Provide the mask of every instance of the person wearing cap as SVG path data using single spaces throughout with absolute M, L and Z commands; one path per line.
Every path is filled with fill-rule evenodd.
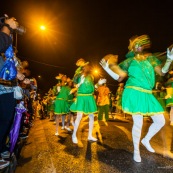
M 77 136 L 76 135 L 80 122 L 82 118 L 83 114 L 85 114 L 89 116 L 89 127 L 88 140 L 91 141 L 97 141 L 97 140 L 92 134 L 94 123 L 94 113 L 98 112 L 97 111 L 97 107 L 95 99 L 93 95 L 94 91 L 94 79 L 90 72 L 91 70 L 89 63 L 90 62 L 85 62 L 84 59 L 81 59 L 77 61 L 76 65 L 79 66 L 75 73 L 73 80 L 73 81 L 76 85 L 77 90 L 77 94 L 75 102 L 71 105 L 70 110 L 73 112 L 77 113 L 77 116 L 74 124 L 74 128 L 72 136 L 72 139 L 73 143 L 77 144 L 78 142 Z
M 129 57 L 118 65 L 117 64 L 117 55 L 110 55 L 106 56 L 101 60 L 100 64 L 109 75 L 116 80 L 120 82 L 128 76 L 124 89 L 122 97 L 122 110 L 126 113 L 131 114 L 133 119 L 132 136 L 133 141 L 134 149 L 133 159 L 137 162 L 141 162 L 141 159 L 139 145 L 141 136 L 141 132 L 143 124 L 143 116 L 149 116 L 152 118 L 153 122 L 149 128 L 148 132 L 141 142 L 146 148 L 149 151 L 154 153 L 155 151 L 150 144 L 151 139 L 165 124 L 164 111 L 162 107 L 158 101 L 151 92 L 155 84 L 155 73 L 156 73 L 162 76 L 168 72 L 170 65 L 173 60 L 173 49 L 168 47 L 167 52 L 167 59 L 163 67 L 161 67 L 161 62 L 154 56 L 150 53 L 146 52 L 149 47 L 150 49 L 150 39 L 148 35 L 142 35 L 140 36 L 136 36 L 131 39 L 130 40 L 129 50 L 133 51 L 134 55 Z
M 109 95 L 110 91 L 108 87 L 106 85 L 106 79 L 99 79 L 98 84 L 97 92 L 98 92 L 97 102 L 98 110 L 98 120 L 103 120 L 103 112 L 105 115 L 105 120 L 108 121 L 109 117 L 109 106 L 110 102 Z

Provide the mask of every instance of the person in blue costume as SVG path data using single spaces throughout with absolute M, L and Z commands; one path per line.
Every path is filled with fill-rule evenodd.
M 10 162 L 3 159 L 5 157 L 3 157 L 6 153 L 7 150 L 6 145 L 6 140 L 9 134 L 11 125 L 13 121 L 16 103 L 16 101 L 14 98 L 13 87 L 10 86 L 12 86 L 12 82 L 8 78 L 4 80 L 3 81 L 1 77 L 0 82 L 1 80 L 0 85 L 0 169 L 2 169 L 6 167 L 10 164 Z M 11 54 L 12 56 L 13 52 L 11 48 L 12 42 L 11 34 L 11 30 L 16 29 L 17 27 L 17 22 L 13 19 L 15 18 L 12 18 L 5 20 L 4 24 L 1 26 L 0 31 L 0 54 L 3 54 L 9 51 L 6 50 L 11 50 Z M 4 59 L 1 55 L 0 57 L 0 73 L 3 68 L 5 63 L 4 60 Z M 9 85 L 6 85 L 7 82 L 9 82 Z M 2 83 L 5 82 L 4 84 Z
M 92 132 L 94 124 L 94 113 L 98 112 L 97 111 L 97 108 L 96 101 L 93 95 L 94 91 L 94 81 L 93 77 L 90 72 L 91 71 L 90 64 L 89 66 L 88 62 L 84 62 L 84 60 L 82 60 L 79 68 L 82 70 L 77 73 L 75 73 L 74 80 L 75 78 L 74 82 L 76 83 L 77 89 L 77 94 L 75 102 L 71 105 L 70 110 L 73 112 L 77 113 L 77 116 L 74 125 L 74 129 L 73 133 L 72 138 L 73 143 L 77 144 L 78 142 L 77 136 L 76 135 L 80 122 L 82 118 L 83 114 L 85 114 L 89 116 L 89 129 L 88 140 L 91 141 L 97 141 L 97 139 L 96 138 L 92 136 Z
M 117 56 L 111 54 L 106 56 L 101 60 L 100 64 L 108 74 L 116 80 L 120 82 L 128 76 L 123 93 L 122 98 L 122 109 L 124 113 L 132 114 L 133 121 L 132 136 L 133 140 L 134 150 L 133 159 L 137 162 L 141 162 L 141 158 L 140 154 L 139 145 L 141 136 L 141 132 L 143 124 L 143 116 L 151 116 L 153 122 L 149 128 L 148 132 L 141 142 L 146 148 L 149 152 L 155 152 L 155 150 L 151 147 L 150 142 L 151 138 L 163 127 L 165 123 L 165 119 L 163 114 L 164 110 L 158 101 L 151 92 L 155 84 L 155 73 L 156 73 L 162 76 L 166 74 L 168 71 L 172 61 L 173 61 L 173 49 L 167 49 L 167 59 L 163 67 L 160 66 L 161 62 L 154 56 L 150 53 L 146 52 L 147 49 L 150 48 L 150 39 L 148 35 L 143 35 L 137 36 L 130 40 L 129 50 L 133 50 L 134 56 L 126 59 L 117 66 L 117 60 L 118 60 Z

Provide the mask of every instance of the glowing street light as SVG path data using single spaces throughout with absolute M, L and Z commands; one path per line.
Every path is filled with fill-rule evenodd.
M 100 70 L 98 68 L 94 68 L 92 71 L 93 75 L 96 76 L 100 76 Z
M 42 26 L 41 24 L 40 29 L 44 31 L 45 29 L 46 31 L 46 28 L 43 24 Z
M 99 70 L 97 69 L 95 69 L 94 72 L 97 76 L 99 72 Z

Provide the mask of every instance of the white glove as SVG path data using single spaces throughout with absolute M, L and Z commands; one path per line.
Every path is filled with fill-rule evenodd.
M 98 84 L 95 84 L 95 89 L 99 88 L 98 87 Z
M 84 75 L 82 75 L 81 78 L 80 84 L 82 84 L 83 83 L 85 79 Z
M 57 87 L 58 94 L 60 92 L 61 88 L 62 87 L 58 86 Z
M 99 78 L 98 85 L 102 85 L 102 84 L 106 83 L 106 79 L 100 79 Z
M 118 80 L 119 79 L 119 75 L 113 72 L 109 67 L 109 62 L 108 64 L 109 59 L 106 63 L 105 59 L 102 59 L 100 62 L 100 64 L 103 68 L 113 79 Z
M 81 78 L 80 82 L 77 84 L 77 89 L 83 82 L 84 84 L 85 77 L 86 76 L 82 75 Z
M 102 59 L 100 62 L 100 64 L 106 72 L 107 69 L 109 69 L 109 64 L 108 63 L 109 59 L 106 63 L 105 59 Z
M 70 91 L 69 95 L 75 93 L 77 90 L 77 88 L 72 88 Z
M 167 52 L 167 59 L 165 64 L 162 69 L 162 70 L 163 73 L 167 73 L 169 70 L 169 68 L 173 60 L 173 47 L 170 52 L 169 48 L 168 47 Z
M 173 61 L 173 47 L 170 52 L 169 48 L 167 48 L 167 58 L 168 58 Z

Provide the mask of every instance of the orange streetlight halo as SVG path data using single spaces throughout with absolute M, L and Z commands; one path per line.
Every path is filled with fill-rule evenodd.
M 43 25 L 41 25 L 40 28 L 41 30 L 45 30 L 47 28 Z

